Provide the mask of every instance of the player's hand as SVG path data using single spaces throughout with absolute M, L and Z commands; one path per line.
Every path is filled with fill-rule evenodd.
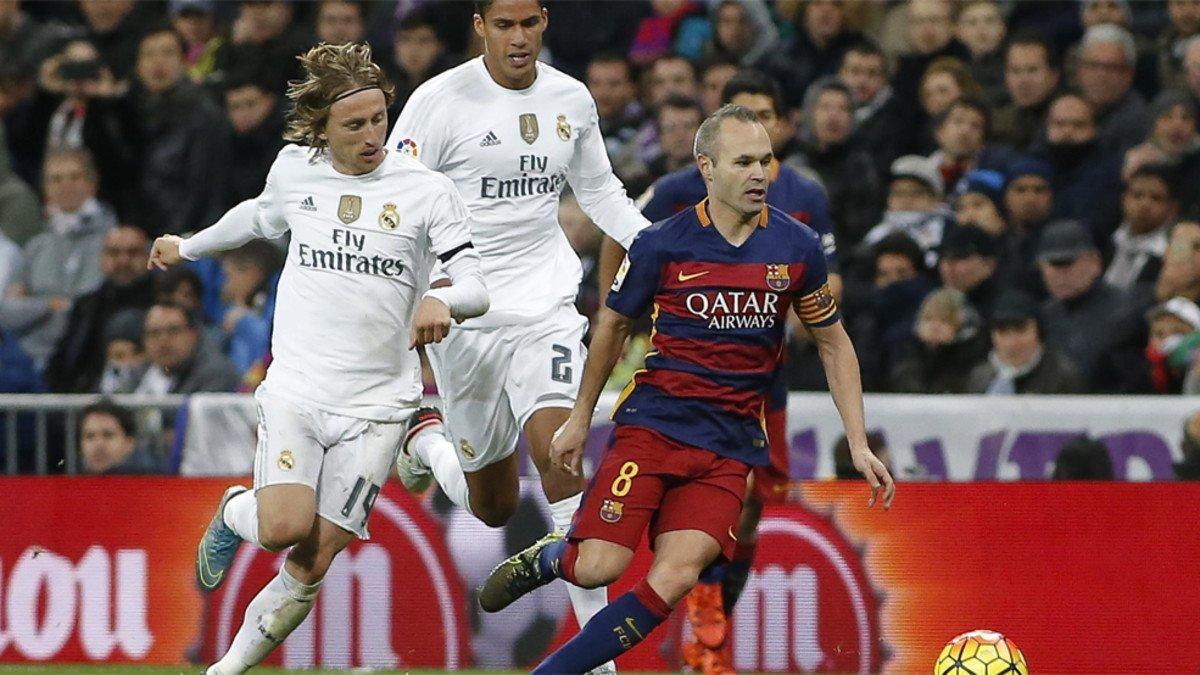
M 572 416 L 557 430 L 553 436 L 549 455 L 551 468 L 562 468 L 574 477 L 582 474 L 582 465 L 583 447 L 586 441 L 590 425 Z
M 183 239 L 175 235 L 165 235 L 159 237 L 154 241 L 147 265 L 147 269 L 156 269 L 165 270 L 169 267 L 184 261 L 178 250 Z
M 851 455 L 854 466 L 865 478 L 871 487 L 871 496 L 868 503 L 869 508 L 875 505 L 881 488 L 883 492 L 883 506 L 885 510 L 889 509 L 895 493 L 895 484 L 885 464 L 873 454 L 870 449 L 865 447 L 851 448 Z
M 424 297 L 420 302 L 413 320 L 409 349 L 413 349 L 418 346 L 440 342 L 448 334 L 451 323 L 451 316 L 449 307 L 442 301 L 432 297 Z

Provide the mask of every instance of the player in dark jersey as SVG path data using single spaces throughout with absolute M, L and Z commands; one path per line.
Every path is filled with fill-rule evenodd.
M 684 646 L 683 659 L 695 671 L 722 670 L 721 665 L 728 666 L 727 627 L 734 606 L 746 582 L 757 547 L 757 530 L 764 504 L 779 503 L 786 499 L 791 476 L 787 427 L 787 381 L 782 368 L 777 370 L 768 396 L 766 417 L 770 464 L 755 467 L 737 531 L 737 545 L 732 560 L 726 565 L 713 566 L 686 599 L 687 615 L 696 641 Z M 766 203 L 785 212 L 812 229 L 819 235 L 829 269 L 829 284 L 835 300 L 840 300 L 841 282 L 829 200 L 822 186 L 776 159 L 771 163 Z M 692 165 L 662 177 L 637 201 L 649 221 L 656 222 L 691 207 L 706 197 L 706 186 L 698 166 Z M 779 88 L 773 80 L 753 71 L 743 71 L 728 82 L 722 94 L 722 103 L 743 105 L 755 112 L 776 146 L 779 142 L 778 128 L 785 113 Z
M 598 319 L 576 405 L 552 442 L 551 461 L 578 475 L 581 470 L 582 449 L 599 395 L 622 350 L 632 319 L 650 310 L 655 324 L 651 353 L 615 406 L 616 427 L 568 535 L 550 535 L 499 565 L 478 591 L 482 609 L 497 612 L 523 595 L 559 577 L 585 587 L 600 587 L 618 579 L 632 560 L 637 543 L 647 527 L 656 558 L 646 577 L 592 618 L 577 635 L 541 663 L 534 673 L 582 673 L 627 651 L 663 621 L 714 561 L 731 558 L 750 467 L 768 463 L 765 402 L 780 362 L 787 311 L 795 310 L 815 339 L 851 446 L 854 463 L 871 484 L 870 506 L 881 496 L 886 509 L 895 493 L 892 477 L 867 446 L 857 359 L 828 286 L 825 258 L 815 232 L 765 203 L 772 153 L 767 133 L 749 108 L 726 105 L 708 118 L 697 133 L 695 153 L 708 189 L 708 199 L 643 231 L 634 240 Z

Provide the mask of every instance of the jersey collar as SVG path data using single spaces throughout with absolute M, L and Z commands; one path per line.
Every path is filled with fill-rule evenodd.
M 708 214 L 708 199 L 707 197 L 693 207 L 694 208 L 701 227 L 708 227 L 712 224 Z M 768 223 L 769 217 L 768 207 L 765 203 L 760 213 L 758 228 L 766 228 Z

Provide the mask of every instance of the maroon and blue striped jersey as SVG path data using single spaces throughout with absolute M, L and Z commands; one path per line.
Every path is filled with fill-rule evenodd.
M 622 394 L 612 416 L 617 423 L 646 426 L 680 442 L 754 465 L 768 464 L 765 416 L 768 395 L 783 357 L 787 312 L 794 307 L 805 324 L 824 327 L 839 321 L 837 306 L 827 284 L 827 265 L 818 234 L 774 206 L 764 206 L 757 228 L 741 246 L 733 246 L 710 223 L 706 201 L 642 230 L 631 245 L 606 302 L 609 308 L 631 319 L 650 310 L 654 326 L 644 369 L 637 372 Z

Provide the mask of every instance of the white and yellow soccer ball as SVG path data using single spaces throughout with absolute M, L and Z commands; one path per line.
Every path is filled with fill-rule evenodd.
M 1028 675 L 1028 667 L 1023 655 L 1014 642 L 998 632 L 987 630 L 977 630 L 958 635 L 943 648 L 934 666 L 934 675 Z

